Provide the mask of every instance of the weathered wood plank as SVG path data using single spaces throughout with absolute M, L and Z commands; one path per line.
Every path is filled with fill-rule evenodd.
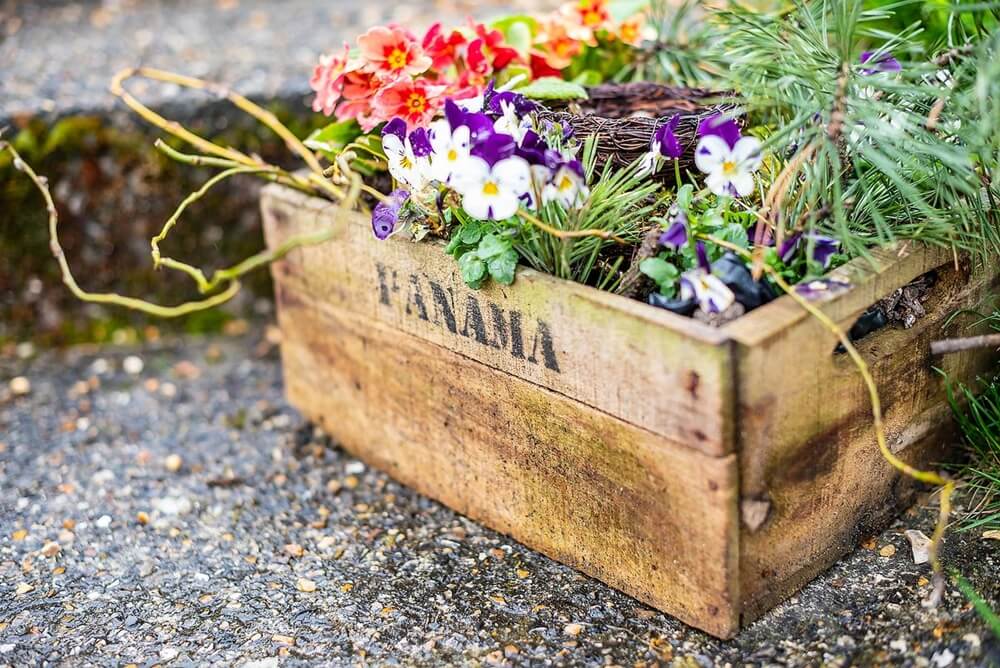
M 714 457 L 671 443 L 654 434 L 512 375 L 493 370 L 477 361 L 338 306 L 276 270 L 285 380 L 290 401 L 358 456 L 415 489 L 562 562 L 575 567 L 689 623 L 724 637 L 734 634 L 738 626 L 736 485 L 736 455 Z
M 846 355 L 833 355 L 836 338 L 788 299 L 748 315 L 725 329 L 738 340 L 739 445 L 741 496 L 750 521 L 743 521 L 740 543 L 741 587 L 746 620 L 763 613 L 858 544 L 859 539 L 887 522 L 909 497 L 914 485 L 897 474 L 879 455 L 872 430 L 869 397 L 861 377 Z M 907 461 L 925 466 L 944 459 L 952 428 L 943 379 L 932 367 L 941 367 L 953 378 L 971 381 L 996 359 L 992 351 L 974 351 L 931 360 L 929 342 L 956 331 L 957 324 L 946 330 L 945 321 L 954 311 L 976 304 L 996 275 L 955 270 L 951 256 L 936 250 L 917 248 L 902 256 L 892 255 L 877 270 L 859 262 L 846 269 L 856 288 L 822 307 L 846 329 L 871 304 L 929 270 L 936 269 L 940 277 L 926 306 L 929 313 L 910 330 L 884 329 L 865 338 L 857 346 L 869 364 L 880 391 L 889 446 Z
M 345 213 L 329 203 L 273 186 L 264 193 L 265 230 L 272 246 L 291 235 L 333 225 L 339 229 L 333 242 L 296 251 L 277 267 L 277 276 L 287 285 L 319 296 L 364 318 L 442 346 L 494 368 L 545 387 L 682 444 L 714 456 L 733 452 L 733 385 L 730 342 L 716 330 L 701 323 L 630 300 L 529 270 L 520 270 L 513 286 L 493 285 L 477 292 L 464 286 L 455 263 L 438 245 L 394 239 L 382 243 L 373 238 L 368 221 L 359 214 Z

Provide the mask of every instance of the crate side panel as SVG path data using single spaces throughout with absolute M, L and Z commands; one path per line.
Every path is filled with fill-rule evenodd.
M 856 546 L 859 540 L 884 526 L 911 497 L 915 486 L 896 472 L 879 454 L 872 426 L 869 396 L 862 378 L 847 356 L 832 354 L 837 339 L 811 317 L 805 317 L 756 345 L 739 347 L 739 416 L 741 507 L 744 514 L 740 538 L 741 590 L 748 618 L 761 614 Z M 954 378 L 970 381 L 996 361 L 993 351 L 970 351 L 941 358 L 931 358 L 928 345 L 935 339 L 967 332 L 968 319 L 945 328 L 945 322 L 956 310 L 976 305 L 995 281 L 995 276 L 956 268 L 935 251 L 901 257 L 858 287 L 863 292 L 822 307 L 846 329 L 872 303 L 930 269 L 937 269 L 940 279 L 926 305 L 927 315 L 908 330 L 885 328 L 858 343 L 879 388 L 889 446 L 905 460 L 924 467 L 943 460 L 953 442 L 944 379 L 933 367 L 941 368 Z
M 368 221 L 360 214 L 346 213 L 327 203 L 271 187 L 265 196 L 264 211 L 269 244 L 273 247 L 290 236 L 333 224 L 338 229 L 332 242 L 295 251 L 274 270 L 285 284 L 315 295 L 339 307 L 565 395 L 682 444 L 715 456 L 733 452 L 733 383 L 732 346 L 725 337 L 699 323 L 629 300 L 528 270 L 520 270 L 512 286 L 491 285 L 479 291 L 465 287 L 454 260 L 435 244 L 393 239 L 382 243 L 373 238 Z
M 356 455 L 404 483 L 454 509 L 683 620 L 721 637 L 737 631 L 737 541 L 735 455 L 714 458 L 685 447 L 668 445 L 659 437 L 573 400 L 383 324 L 330 305 L 293 285 L 277 283 L 285 375 L 289 400 L 307 416 L 320 424 Z

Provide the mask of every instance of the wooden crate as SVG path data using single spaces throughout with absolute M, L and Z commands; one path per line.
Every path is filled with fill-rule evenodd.
M 273 266 L 287 395 L 293 404 L 364 461 L 448 506 L 716 636 L 728 637 L 799 588 L 891 518 L 912 496 L 913 486 L 881 459 L 872 434 L 869 401 L 861 378 L 846 356 L 834 354 L 835 338 L 786 296 L 719 329 L 644 304 L 522 268 L 513 285 L 469 290 L 453 262 L 436 244 L 374 240 L 366 217 L 273 185 L 262 196 L 266 235 L 271 247 L 294 235 L 334 225 L 337 237 L 321 246 L 297 250 Z M 996 271 L 972 273 L 940 250 L 913 248 L 879 255 L 879 269 L 858 261 L 837 271 L 855 286 L 822 307 L 845 327 L 877 299 L 932 269 L 940 278 L 923 318 L 910 330 L 884 329 L 860 343 L 881 389 L 891 447 L 906 460 L 921 465 L 942 460 L 952 432 L 939 367 L 955 378 L 971 381 L 996 359 L 990 351 L 971 351 L 931 360 L 928 343 L 958 329 L 944 322 L 955 309 L 974 305 L 997 281 Z

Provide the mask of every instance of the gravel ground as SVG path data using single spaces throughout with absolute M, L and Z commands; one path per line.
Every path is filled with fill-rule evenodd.
M 0 356 L 0 635 L 0 665 L 227 665 L 262 666 L 384 664 L 737 665 L 987 665 L 1000 659 L 1000 645 L 952 586 L 938 610 L 925 610 L 927 567 L 914 565 L 903 529 L 932 530 L 933 507 L 912 511 L 731 642 L 717 641 L 423 498 L 357 461 L 311 427 L 284 401 L 274 337 L 252 330 L 246 334 L 118 348 L 78 348 L 36 354 L 25 344 Z M 945 554 L 995 606 L 1000 599 L 998 544 L 971 533 L 951 533 Z

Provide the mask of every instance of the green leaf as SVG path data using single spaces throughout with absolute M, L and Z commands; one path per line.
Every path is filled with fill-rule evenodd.
M 747 230 L 743 226 L 738 223 L 727 223 L 722 230 L 722 238 L 742 248 L 749 248 L 749 242 Z
M 461 275 L 465 283 L 470 287 L 474 289 L 480 287 L 487 271 L 486 263 L 481 260 L 475 251 L 468 251 L 459 258 L 458 263 Z
M 686 184 L 677 190 L 676 198 L 677 204 L 680 209 L 687 211 L 691 205 L 693 194 L 693 186 L 690 184 Z
M 488 263 L 488 268 L 490 276 L 497 282 L 504 285 L 509 285 L 513 283 L 518 259 L 517 253 L 513 249 L 509 249 L 501 254 L 490 259 Z
M 667 284 L 671 284 L 676 281 L 679 276 L 679 270 L 672 264 L 658 257 L 651 257 L 642 261 L 640 265 L 640 271 L 644 274 L 649 277 L 659 285 Z
M 461 231 L 461 240 L 463 244 L 473 245 L 479 242 L 483 233 L 482 225 L 473 221 L 462 226 Z
M 573 82 L 582 86 L 592 86 L 600 84 L 604 81 L 605 77 L 599 71 L 591 69 L 584 70 L 574 77 Z
M 478 256 L 484 260 L 488 260 L 505 252 L 511 248 L 511 243 L 510 239 L 504 239 L 492 233 L 483 235 L 479 243 L 478 250 Z
M 355 118 L 332 123 L 311 133 L 303 142 L 308 148 L 324 153 L 327 158 L 332 159 L 349 144 L 363 133 Z
M 526 16 L 513 16 L 498 22 L 493 25 L 502 32 L 506 42 L 520 53 L 522 57 L 527 57 L 530 52 L 535 31 L 536 23 L 533 18 Z
M 453 232 L 447 245 L 445 251 L 448 255 L 456 256 L 459 249 L 464 245 L 461 240 L 462 232 L 462 228 L 456 228 Z
M 587 99 L 588 95 L 586 91 L 581 85 L 563 80 L 555 77 L 542 77 L 516 90 L 529 98 L 545 100 Z

